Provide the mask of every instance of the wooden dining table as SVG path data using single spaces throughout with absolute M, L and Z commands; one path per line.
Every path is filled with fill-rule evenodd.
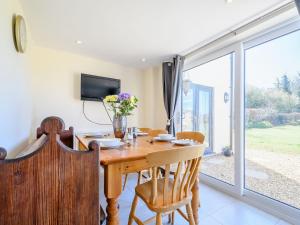
M 104 192 L 107 202 L 107 206 L 106 210 L 107 214 L 107 225 L 120 225 L 119 215 L 118 199 L 122 192 L 122 175 L 142 171 L 150 168 L 150 167 L 145 157 L 150 153 L 160 151 L 171 151 L 180 148 L 188 148 L 191 146 L 178 146 L 169 142 L 153 141 L 151 137 L 147 136 L 142 136 L 133 141 L 133 140 L 125 144 L 121 147 L 114 149 L 100 150 L 100 164 L 104 170 Z M 198 212 L 199 204 L 199 180 L 196 181 L 192 189 L 193 197 L 192 202 L 192 206 L 195 223 L 199 224 Z M 87 150 L 90 142 L 97 139 L 83 135 L 76 135 L 78 142 L 78 148 L 81 150 Z M 195 143 L 194 146 L 197 145 L 203 152 L 204 145 Z M 164 165 L 156 165 L 160 167 Z

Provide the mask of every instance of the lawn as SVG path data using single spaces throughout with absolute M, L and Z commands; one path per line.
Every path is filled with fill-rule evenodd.
M 245 134 L 246 136 L 246 147 L 251 149 L 264 150 L 286 153 L 300 154 L 300 126 L 293 126 L 287 125 L 285 126 L 280 126 L 271 128 L 259 129 L 255 128 L 247 129 Z

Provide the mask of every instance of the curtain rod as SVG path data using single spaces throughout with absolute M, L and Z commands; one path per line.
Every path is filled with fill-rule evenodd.
M 276 16 L 288 11 L 293 8 L 295 7 L 295 2 L 291 1 L 261 16 L 227 33 L 204 45 L 186 54 L 185 57 L 190 57 L 199 52 L 204 50 L 212 45 L 217 44 L 215 43 L 221 42 L 231 37 L 237 36 L 237 35 L 242 33 L 254 27 L 255 26 L 260 24 Z

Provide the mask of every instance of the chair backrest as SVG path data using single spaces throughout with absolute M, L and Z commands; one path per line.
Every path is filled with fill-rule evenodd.
M 152 166 L 152 183 L 151 204 L 155 205 L 157 203 L 158 195 L 158 185 L 157 172 L 158 166 L 165 166 L 165 175 L 163 179 L 163 200 L 159 204 L 164 206 L 178 202 L 190 197 L 191 197 L 191 190 L 195 181 L 197 177 L 200 163 L 203 152 L 203 146 L 198 145 L 196 146 L 191 146 L 187 148 L 181 148 L 173 150 L 164 151 L 151 153 L 147 156 L 147 160 Z M 171 164 L 177 164 L 176 174 L 175 172 L 174 180 L 170 180 L 170 170 Z M 172 185 L 170 187 L 170 181 Z M 169 194 L 171 191 L 171 195 Z
M 149 133 L 151 130 L 151 128 L 139 128 L 140 131 L 143 132 Z
M 166 130 L 162 129 L 156 129 L 154 130 L 150 130 L 149 135 L 149 136 L 154 137 L 158 136 L 160 134 L 167 134 L 168 132 Z
M 62 120 L 56 117 L 51 117 L 46 119 L 42 122 L 41 127 L 46 136 L 40 143 L 36 150 L 26 155 L 19 158 L 13 159 L 0 160 L 0 224 L 27 225 L 61 225 L 70 224 L 83 225 L 88 224 L 95 225 L 99 225 L 100 221 L 99 209 L 100 205 L 99 196 L 99 147 L 96 142 L 92 142 L 89 146 L 89 151 L 82 152 L 71 149 L 64 145 L 60 139 L 59 135 L 64 129 L 64 124 Z M 5 154 L 2 148 L 0 156 Z
M 201 132 L 183 131 L 185 132 L 180 132 L 176 133 L 177 140 L 178 139 L 190 139 L 198 142 L 202 144 L 204 143 L 205 137 Z

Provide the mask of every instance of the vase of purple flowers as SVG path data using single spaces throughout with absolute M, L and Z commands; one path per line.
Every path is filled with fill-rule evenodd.
M 113 125 L 114 135 L 116 138 L 120 138 L 123 139 L 126 133 L 127 127 L 127 117 L 125 116 L 114 116 L 113 119 Z
M 121 93 L 118 95 L 110 95 L 105 97 L 104 102 L 108 104 L 109 106 L 109 110 L 113 112 L 114 115 L 113 120 L 113 126 L 114 134 L 116 138 L 124 138 L 125 134 L 126 134 L 127 124 L 127 116 L 132 115 L 132 112 L 137 106 L 138 99 L 134 96 L 129 94 L 130 93 Z

